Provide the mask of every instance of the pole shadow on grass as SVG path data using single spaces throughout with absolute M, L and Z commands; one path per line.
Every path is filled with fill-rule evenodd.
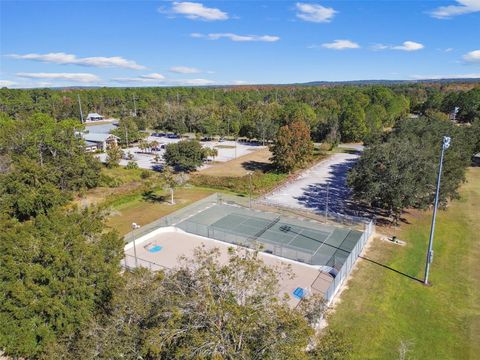
M 391 271 L 403 276 L 420 283 L 423 284 L 423 281 L 413 276 L 400 271 L 384 264 L 380 263 L 376 261 L 360 255 L 359 258 L 360 258 L 374 264 Z

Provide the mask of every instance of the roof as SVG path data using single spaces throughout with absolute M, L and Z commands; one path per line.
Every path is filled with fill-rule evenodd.
M 83 136 L 84 140 L 88 141 L 99 142 L 103 142 L 110 138 L 114 137 L 112 138 L 120 139 L 116 136 L 111 134 L 97 133 L 86 133 L 88 134 L 83 134 Z
M 87 117 L 87 118 L 98 117 L 102 117 L 104 116 L 97 114 L 99 113 L 89 113 Z
M 86 125 L 85 128 L 90 133 L 102 133 L 107 134 L 111 132 L 113 130 L 117 128 L 117 125 L 114 123 L 102 123 L 104 124 Z

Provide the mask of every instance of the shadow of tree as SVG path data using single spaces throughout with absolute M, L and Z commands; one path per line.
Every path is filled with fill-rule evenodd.
M 241 166 L 245 169 L 249 171 L 255 171 L 259 170 L 265 172 L 272 170 L 273 170 L 273 165 L 269 163 L 256 161 L 246 161 L 241 164 Z
M 142 195 L 143 200 L 148 202 L 155 203 L 165 202 L 166 201 L 166 197 L 162 195 L 158 195 L 153 192 L 155 191 L 145 191 Z
M 347 185 L 347 177 L 348 171 L 356 164 L 356 159 L 350 159 L 342 163 L 332 165 L 327 180 L 323 183 L 310 184 L 304 191 L 302 195 L 296 198 L 304 206 L 318 213 L 324 213 L 326 212 L 340 215 L 355 216 L 363 216 L 359 205 L 351 201 L 351 191 Z

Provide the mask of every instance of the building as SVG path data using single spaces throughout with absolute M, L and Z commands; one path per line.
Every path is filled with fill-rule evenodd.
M 91 122 L 100 121 L 104 120 L 104 117 L 97 113 L 89 113 L 86 119 L 86 122 Z
M 90 152 L 94 152 L 98 150 L 105 151 L 112 145 L 116 146 L 118 139 L 120 138 L 112 134 L 96 133 L 87 133 L 81 135 L 85 141 L 86 145 L 86 151 Z

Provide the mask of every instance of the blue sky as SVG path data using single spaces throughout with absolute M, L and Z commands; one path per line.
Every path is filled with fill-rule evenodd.
M 370 79 L 409 79 L 455 77 L 480 77 L 480 0 L 440 1 L 228 1 L 0 1 L 0 86 L 21 87 L 83 85 L 126 86 L 149 86 L 281 83 Z

